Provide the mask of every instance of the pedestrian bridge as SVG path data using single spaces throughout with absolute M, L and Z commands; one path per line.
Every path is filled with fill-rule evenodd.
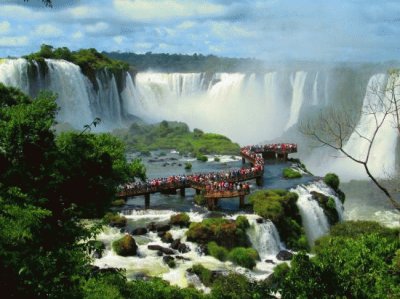
M 190 175 L 178 175 L 165 178 L 149 180 L 145 182 L 137 182 L 129 183 L 122 187 L 116 195 L 117 198 L 121 198 L 128 199 L 129 197 L 144 196 L 146 209 L 150 207 L 150 194 L 158 193 L 171 194 L 176 194 L 178 189 L 181 196 L 185 196 L 185 190 L 188 188 L 196 189 L 196 194 L 202 194 L 206 200 L 209 210 L 215 209 L 220 198 L 235 198 L 239 197 L 239 205 L 243 208 L 245 195 L 249 194 L 248 184 L 241 184 L 244 182 L 255 179 L 258 186 L 261 185 L 264 172 L 264 159 L 288 159 L 288 154 L 297 152 L 297 144 L 280 143 L 282 144 L 271 144 L 241 147 L 240 153 L 243 163 L 247 161 L 250 163 L 251 167 L 225 171 L 216 173 L 202 173 Z

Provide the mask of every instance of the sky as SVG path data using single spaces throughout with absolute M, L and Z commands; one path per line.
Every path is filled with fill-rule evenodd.
M 65 46 L 73 50 L 84 48 L 94 48 L 103 51 L 170 53 L 214 55 L 229 57 L 257 58 L 269 61 L 347 61 L 376 62 L 400 59 L 400 1 L 372 0 L 246 0 L 239 1 L 215 0 L 53 0 L 53 8 L 46 8 L 40 0 L 0 0 L 0 57 L 19 56 L 37 51 L 42 43 L 58 47 Z

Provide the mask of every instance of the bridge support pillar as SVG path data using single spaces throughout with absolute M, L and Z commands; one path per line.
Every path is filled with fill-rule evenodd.
M 242 157 L 242 164 L 246 164 L 244 163 L 246 162 L 244 157 Z
M 185 197 L 185 188 L 183 187 L 181 188 L 180 189 L 180 196 Z
M 258 186 L 262 186 L 263 182 L 263 180 L 261 176 L 260 176 L 256 178 L 256 185 Z
M 208 209 L 211 210 L 215 210 L 216 207 L 218 203 L 218 198 L 208 198 L 207 201 Z
M 148 209 L 150 206 L 150 193 L 148 193 L 144 195 L 145 197 L 145 209 Z
M 200 189 L 196 189 L 196 195 L 200 195 Z
M 239 198 L 239 208 L 244 208 L 245 204 L 244 205 L 245 196 L 244 195 L 240 195 Z

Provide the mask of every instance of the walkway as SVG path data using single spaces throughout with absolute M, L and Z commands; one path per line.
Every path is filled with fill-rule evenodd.
M 145 196 L 145 209 L 149 208 L 150 204 L 150 194 L 159 192 L 162 193 L 174 194 L 179 188 L 181 196 L 185 196 L 185 188 L 191 188 L 195 189 L 197 194 L 202 194 L 207 200 L 209 210 L 216 207 L 219 198 L 228 198 L 239 197 L 241 208 L 244 204 L 244 196 L 250 192 L 248 183 L 241 183 L 249 180 L 256 179 L 257 185 L 261 185 L 264 172 L 264 158 L 269 159 L 287 159 L 288 154 L 297 152 L 297 144 L 269 144 L 261 146 L 248 146 L 241 148 L 240 153 L 244 163 L 246 159 L 251 165 L 251 167 L 218 172 L 202 173 L 190 175 L 177 175 L 168 177 L 149 180 L 145 182 L 133 182 L 121 187 L 121 191 L 115 195 L 119 198 L 125 198 L 143 195 Z

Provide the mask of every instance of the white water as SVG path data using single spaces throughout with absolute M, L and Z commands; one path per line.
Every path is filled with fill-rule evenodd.
M 303 226 L 310 246 L 313 246 L 315 240 L 325 234 L 329 231 L 329 224 L 327 218 L 324 213 L 323 210 L 316 201 L 312 199 L 311 191 L 321 191 L 317 184 L 312 184 L 306 185 L 300 185 L 294 188 L 289 191 L 297 193 L 299 197 L 297 201 L 297 205 L 299 209 L 302 219 Z
M 291 81 L 293 89 L 293 93 L 291 105 L 290 110 L 290 116 L 289 120 L 286 125 L 285 130 L 289 129 L 290 128 L 298 122 L 300 111 L 301 108 L 304 100 L 304 92 L 303 92 L 305 81 L 307 76 L 306 72 L 301 71 L 296 73 L 294 76 L 292 74 Z
M 199 249 L 196 243 L 188 242 L 185 235 L 187 228 L 172 227 L 170 231 L 174 239 L 179 238 L 189 246 L 191 250 L 189 253 L 176 254 L 191 260 L 187 261 L 175 259 L 177 265 L 175 269 L 171 269 L 163 262 L 162 257 L 157 255 L 157 251 L 152 251 L 147 248 L 147 244 L 157 244 L 167 248 L 171 244 L 163 243 L 156 233 L 150 232 L 143 236 L 134 236 L 139 248 L 137 256 L 129 257 L 123 257 L 116 255 L 111 248 L 111 243 L 124 235 L 118 229 L 112 228 L 107 228 L 98 236 L 98 240 L 103 241 L 106 245 L 106 250 L 102 258 L 95 260 L 94 264 L 101 267 L 114 267 L 125 268 L 127 271 L 127 276 L 132 278 L 136 275 L 141 274 L 160 277 L 168 281 L 172 284 L 182 287 L 187 287 L 189 283 L 195 282 L 195 286 L 200 289 L 207 289 L 195 278 L 187 274 L 186 270 L 190 268 L 195 264 L 201 264 L 205 267 L 211 270 L 226 271 L 234 271 L 243 274 L 252 279 L 264 279 L 270 275 L 275 265 L 263 262 L 265 258 L 271 259 L 276 263 L 281 263 L 274 257 L 282 247 L 276 229 L 271 222 L 266 222 L 262 224 L 257 224 L 256 219 L 260 217 L 253 214 L 242 214 L 248 218 L 251 225 L 248 234 L 254 247 L 259 250 L 261 259 L 253 270 L 250 270 L 237 266 L 230 262 L 222 262 L 210 256 L 199 254 Z M 139 211 L 129 211 L 123 214 L 128 220 L 130 227 L 144 227 L 151 222 L 167 222 L 175 212 L 168 210 L 144 210 Z M 192 222 L 201 222 L 204 218 L 205 214 L 190 212 L 189 215 Z M 238 214 L 233 217 L 227 217 L 231 219 L 237 218 Z
M 16 87 L 22 90 L 23 92 L 28 93 L 29 89 L 29 79 L 27 73 L 27 60 L 19 58 L 21 59 L 0 60 L 0 82 L 4 84 L 9 86 Z

